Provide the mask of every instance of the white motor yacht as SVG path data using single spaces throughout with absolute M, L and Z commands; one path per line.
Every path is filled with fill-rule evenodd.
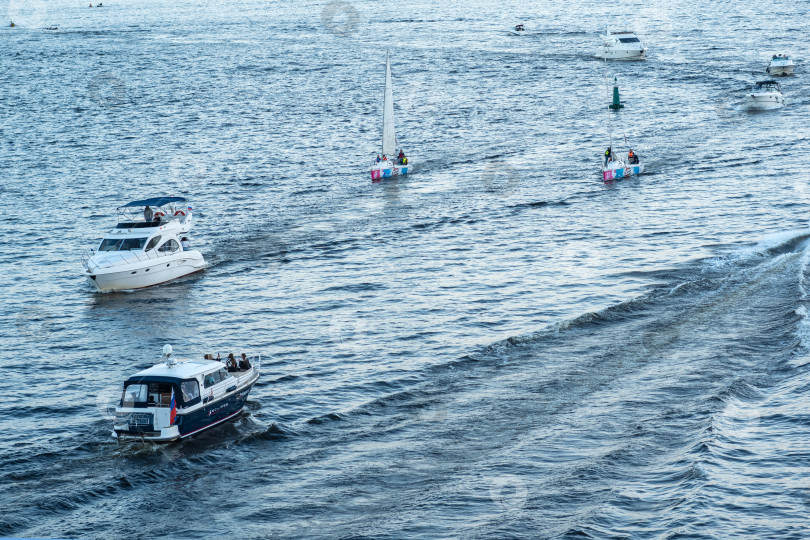
M 630 31 L 608 32 L 602 37 L 603 43 L 597 55 L 600 58 L 616 60 L 629 59 L 644 59 L 647 49 L 639 37 Z
M 102 240 L 97 249 L 86 253 L 82 261 L 87 278 L 101 291 L 123 290 L 143 288 L 166 282 L 203 270 L 205 266 L 204 258 L 199 251 L 191 250 L 187 235 L 192 225 L 192 210 L 183 197 L 157 197 L 128 203 L 118 209 L 121 215 L 118 223 Z
M 769 67 L 765 71 L 773 76 L 787 76 L 793 74 L 794 66 L 793 61 L 789 55 L 778 54 L 772 57 Z
M 122 397 L 115 410 L 113 435 L 120 440 L 135 440 L 157 442 L 169 442 L 188 437 L 236 417 L 242 410 L 253 386 L 259 378 L 261 357 L 235 358 L 232 365 L 209 358 L 181 361 L 176 361 L 171 345 L 164 345 L 162 362 L 131 376 L 124 382 Z
M 784 103 L 784 98 L 782 94 L 780 85 L 776 81 L 770 80 L 757 82 L 754 86 L 746 99 L 747 104 L 749 108 L 769 110 L 783 107 Z

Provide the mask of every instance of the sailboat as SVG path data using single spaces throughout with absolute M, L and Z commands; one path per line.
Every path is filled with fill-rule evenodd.
M 378 181 L 383 178 L 407 174 L 412 167 L 407 157 L 399 157 L 395 154 L 397 150 L 397 142 L 395 130 L 392 82 L 389 53 L 386 53 L 386 70 L 383 115 L 382 144 L 382 155 L 378 156 L 379 160 L 371 169 L 371 175 L 372 181 Z
M 632 150 L 622 158 L 622 154 L 617 155 L 613 148 L 612 128 L 609 116 L 609 110 L 612 108 L 617 111 L 624 106 L 619 102 L 618 89 L 619 88 L 615 87 L 613 101 L 613 106 L 608 105 L 606 109 L 606 125 L 610 141 L 610 156 L 604 155 L 601 169 L 602 173 L 603 181 L 610 181 L 641 174 L 644 170 L 644 165 Z M 607 83 L 607 60 L 605 57 L 605 79 L 608 92 L 608 96 L 610 96 L 610 87 Z M 626 134 L 625 136 L 625 144 L 627 143 Z

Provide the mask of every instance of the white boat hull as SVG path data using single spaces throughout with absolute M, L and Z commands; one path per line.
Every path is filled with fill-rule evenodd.
M 371 170 L 371 177 L 372 181 L 378 181 L 382 179 L 399 175 L 406 175 L 411 169 L 412 165 L 410 162 L 407 164 L 397 164 L 390 161 L 385 161 L 374 166 Z
M 626 164 L 622 162 L 612 162 L 602 169 L 603 181 L 610 181 L 642 174 L 645 167 L 643 163 L 630 164 Z
M 182 251 L 177 253 L 134 263 L 115 265 L 105 268 L 94 268 L 86 272 L 87 277 L 99 291 L 108 291 L 138 289 L 152 286 L 174 280 L 205 269 L 205 261 L 200 251 Z
M 613 60 L 637 60 L 644 59 L 646 54 L 646 48 L 642 49 L 626 49 L 604 48 L 597 53 L 598 58 Z
M 773 76 L 787 76 L 793 74 L 794 67 L 792 64 L 787 66 L 771 66 L 765 70 L 766 72 Z
M 771 110 L 780 108 L 784 106 L 784 98 L 781 94 L 773 92 L 767 92 L 769 93 L 755 94 L 749 94 L 746 99 L 746 103 L 749 108 L 761 110 Z

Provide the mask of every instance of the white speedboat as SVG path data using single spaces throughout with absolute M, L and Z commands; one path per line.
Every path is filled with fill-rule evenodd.
M 118 209 L 121 214 L 118 224 L 103 238 L 98 248 L 85 254 L 82 261 L 87 277 L 100 291 L 138 289 L 162 283 L 203 270 L 205 266 L 204 258 L 199 251 L 191 250 L 187 236 L 192 224 L 192 210 L 183 197 L 158 197 L 149 199 L 131 202 Z
M 608 30 L 602 38 L 603 42 L 597 56 L 601 58 L 614 60 L 633 59 L 644 59 L 647 50 L 640 38 L 630 31 L 611 32 Z
M 793 74 L 794 66 L 793 61 L 789 55 L 778 54 L 772 57 L 769 67 L 765 71 L 773 76 L 787 76 Z
M 746 97 L 746 101 L 749 108 L 767 110 L 781 108 L 784 104 L 784 98 L 782 94 L 780 85 L 776 81 L 770 80 L 757 82 L 754 86 L 751 91 Z
M 261 358 L 237 360 L 237 365 L 230 368 L 220 361 L 208 358 L 196 360 L 176 361 L 170 344 L 163 347 L 162 362 L 131 376 L 124 382 L 123 393 L 115 412 L 113 435 L 121 440 L 136 440 L 158 442 L 169 442 L 188 437 L 234 418 L 242 411 L 251 389 L 259 377 Z
M 389 55 L 386 54 L 386 72 L 384 98 L 382 139 L 382 154 L 377 156 L 377 161 L 371 169 L 371 181 L 378 181 L 384 178 L 407 174 L 411 168 L 409 161 L 402 150 L 396 155 L 397 143 L 394 121 L 393 94 Z

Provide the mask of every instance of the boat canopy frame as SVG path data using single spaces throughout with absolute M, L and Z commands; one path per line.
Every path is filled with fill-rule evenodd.
M 161 207 L 173 203 L 184 203 L 187 199 L 183 197 L 175 197 L 163 196 L 161 197 L 154 197 L 146 199 L 133 201 L 119 207 L 118 208 L 119 211 L 125 208 L 142 208 L 148 206 L 153 207 Z
M 781 92 L 781 86 L 777 81 L 773 80 L 766 80 L 764 81 L 760 81 L 756 82 L 754 88 L 755 90 L 765 88 L 775 88 Z

